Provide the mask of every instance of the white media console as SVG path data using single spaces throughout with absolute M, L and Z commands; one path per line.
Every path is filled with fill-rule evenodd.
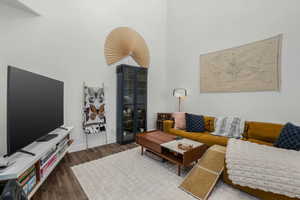
M 35 142 L 22 149 L 28 151 L 35 154 L 35 156 L 30 155 L 19 152 L 12 155 L 9 159 L 13 164 L 4 170 L 0 171 L 0 182 L 15 179 L 19 181 L 28 197 L 29 200 L 47 178 L 57 165 L 63 158 L 69 150 L 71 145 L 73 141 L 70 136 L 70 132 L 72 131 L 73 127 L 66 127 L 67 130 L 61 129 L 56 129 L 49 134 L 57 134 L 58 136 L 46 142 Z

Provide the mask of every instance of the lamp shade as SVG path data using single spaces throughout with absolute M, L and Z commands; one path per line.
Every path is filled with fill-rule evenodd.
M 173 96 L 180 98 L 181 97 L 186 97 L 187 95 L 187 90 L 183 88 L 175 88 L 173 91 Z
M 145 41 L 141 35 L 134 30 L 128 27 L 121 27 L 114 29 L 107 37 L 105 44 L 105 55 L 107 64 L 111 65 L 112 64 L 117 62 L 128 56 L 131 56 L 137 63 L 138 64 L 143 67 L 149 67 L 150 60 L 149 51 L 149 50 Z

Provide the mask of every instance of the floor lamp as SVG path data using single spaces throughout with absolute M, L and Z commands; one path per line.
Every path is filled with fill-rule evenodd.
M 180 113 L 181 111 L 181 100 L 185 98 L 187 95 L 187 90 L 183 88 L 177 88 L 173 89 L 173 96 L 178 98 L 179 103 L 178 105 L 178 109 Z

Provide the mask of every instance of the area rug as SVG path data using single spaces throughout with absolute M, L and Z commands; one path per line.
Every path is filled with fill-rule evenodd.
M 195 198 L 178 188 L 188 171 L 183 169 L 182 176 L 177 176 L 177 167 L 169 162 L 164 162 L 145 156 L 141 156 L 140 152 L 140 148 L 135 148 L 123 152 L 72 167 L 74 173 L 86 194 L 90 200 L 168 200 L 172 199 L 177 200 L 194 200 Z M 256 200 L 256 198 L 233 188 L 220 181 L 217 185 L 208 200 Z

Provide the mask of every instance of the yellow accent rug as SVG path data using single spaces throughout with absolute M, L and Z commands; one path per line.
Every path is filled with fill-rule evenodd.
M 215 145 L 210 147 L 194 167 L 186 177 L 179 187 L 184 191 L 188 193 L 201 200 L 206 200 L 209 196 L 217 182 L 224 168 L 224 162 L 226 150 L 227 148 L 219 145 Z

